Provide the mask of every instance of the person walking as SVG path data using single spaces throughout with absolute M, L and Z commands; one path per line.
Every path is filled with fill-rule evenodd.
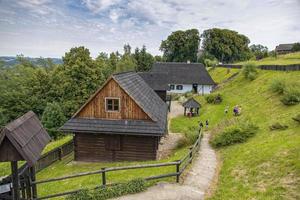
M 206 124 L 206 128 L 208 128 L 209 124 L 208 118 L 205 123 Z
M 199 134 L 203 128 L 204 125 L 203 124 L 200 120 L 199 123 Z

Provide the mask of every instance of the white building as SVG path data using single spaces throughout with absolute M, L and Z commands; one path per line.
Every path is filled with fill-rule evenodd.
M 201 94 L 208 94 L 212 92 L 213 87 L 215 83 L 203 65 L 199 63 L 187 63 L 165 62 L 159 62 L 154 64 L 152 68 L 152 72 L 161 73 L 167 73 L 166 81 L 169 86 L 168 93 L 180 93 L 193 92 Z

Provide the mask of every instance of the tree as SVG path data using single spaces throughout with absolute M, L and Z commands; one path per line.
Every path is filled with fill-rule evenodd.
M 133 71 L 135 70 L 137 66 L 136 64 L 136 60 L 130 55 L 128 55 L 124 54 L 121 59 L 117 64 L 116 68 L 116 72 L 120 72 Z
M 238 32 L 226 29 L 212 28 L 214 29 L 209 29 L 204 31 L 201 36 L 202 42 L 202 47 L 204 51 L 204 55 L 211 56 L 215 57 L 219 61 L 228 63 L 231 62 L 246 60 L 250 58 L 251 54 L 250 50 L 248 46 L 251 41 L 246 36 L 238 33 Z
M 75 112 L 98 87 L 105 81 L 102 72 L 102 68 L 96 65 L 91 57 L 88 49 L 82 46 L 80 47 L 71 48 L 69 52 L 67 52 L 63 58 L 63 65 L 60 67 L 63 69 L 58 69 L 56 75 L 60 76 L 54 79 L 59 82 L 55 84 L 59 84 L 63 92 L 61 94 L 61 100 L 63 101 L 63 105 L 64 111 L 67 117 L 71 116 L 73 112 Z
M 57 139 L 60 135 L 60 133 L 56 130 L 60 127 L 65 123 L 66 119 L 60 106 L 57 102 L 52 102 L 54 103 L 47 103 L 47 105 L 44 111 L 42 116 L 42 120 L 41 120 L 44 126 L 45 127 L 52 138 Z
M 136 61 L 137 67 L 136 66 L 136 71 L 149 71 L 151 68 L 154 62 L 154 59 L 152 55 L 146 51 L 146 46 L 144 45 L 141 50 L 138 48 L 135 49 L 134 57 Z
M 292 52 L 296 52 L 300 51 L 300 43 L 295 43 L 292 48 Z
M 197 29 L 189 29 L 191 30 L 171 32 L 173 33 L 172 34 L 168 36 L 168 38 L 161 43 L 160 49 L 163 53 L 163 55 L 166 60 L 166 61 L 173 62 L 188 62 L 186 61 L 196 62 L 197 60 L 197 54 L 199 46 L 200 38 L 199 33 Z
M 267 47 L 260 44 L 254 45 L 256 44 L 254 44 L 250 46 L 250 49 L 252 53 L 253 53 L 257 60 L 259 60 L 263 58 L 268 57 L 268 49 Z

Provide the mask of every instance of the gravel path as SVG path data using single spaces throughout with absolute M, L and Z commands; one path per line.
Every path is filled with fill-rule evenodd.
M 184 179 L 183 184 L 169 183 L 160 183 L 148 189 L 144 192 L 130 195 L 123 196 L 115 199 L 116 200 L 200 200 L 204 199 L 204 196 L 213 180 L 214 176 L 216 172 L 217 164 L 217 160 L 215 151 L 210 147 L 209 142 L 209 134 L 205 133 L 202 139 L 201 144 L 198 155 L 193 161 L 192 165 Z M 183 114 L 182 107 L 178 102 L 172 102 L 171 111 L 168 117 L 174 117 Z

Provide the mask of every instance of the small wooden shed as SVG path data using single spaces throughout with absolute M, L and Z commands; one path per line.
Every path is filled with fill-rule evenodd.
M 27 166 L 31 167 L 36 163 L 40 156 L 46 144 L 51 140 L 48 134 L 37 117 L 34 112 L 30 111 L 29 112 L 17 119 L 6 125 L 0 132 L 0 162 L 11 162 L 13 190 L 13 199 L 20 199 L 19 188 L 18 161 L 24 160 L 27 161 Z
M 187 109 L 189 111 L 188 114 L 190 116 L 192 116 L 199 115 L 199 111 L 201 106 L 200 103 L 199 103 L 193 98 L 188 99 L 186 102 L 183 103 L 184 111 L 184 116 L 186 116 L 187 112 L 186 114 Z

